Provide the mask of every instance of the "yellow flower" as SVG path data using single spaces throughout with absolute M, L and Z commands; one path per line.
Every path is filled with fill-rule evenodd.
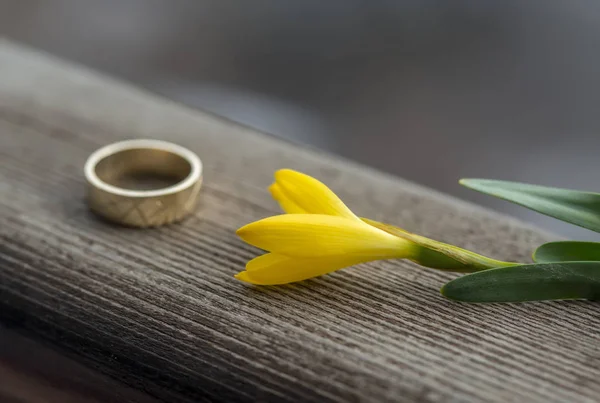
M 285 169 L 275 172 L 275 182 L 269 189 L 273 197 L 288 214 L 266 218 L 240 228 L 237 233 L 245 242 L 271 252 L 249 261 L 245 270 L 234 277 L 245 282 L 266 285 L 282 284 L 299 281 L 329 273 L 350 266 L 374 260 L 400 258 L 409 259 L 429 267 L 457 271 L 472 271 L 498 266 L 505 262 L 498 262 L 459 248 L 427 239 L 395 227 L 358 217 L 325 185 L 312 177 L 292 170 Z
M 357 264 L 373 260 L 410 257 L 415 251 L 415 244 L 409 241 L 392 235 L 360 221 L 337 216 L 317 214 L 289 214 L 271 217 L 250 224 L 238 229 L 237 234 L 247 243 L 272 252 L 254 259 L 247 264 L 246 271 L 239 273 L 236 277 L 241 280 L 257 284 L 281 284 L 303 280 Z

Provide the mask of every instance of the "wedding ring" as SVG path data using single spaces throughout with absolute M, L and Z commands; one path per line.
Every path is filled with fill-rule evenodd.
M 140 139 L 117 142 L 98 149 L 87 160 L 84 170 L 88 185 L 88 202 L 92 211 L 109 220 L 124 225 L 138 227 L 153 227 L 178 221 L 195 209 L 202 180 L 202 163 L 196 154 L 185 148 L 165 141 Z

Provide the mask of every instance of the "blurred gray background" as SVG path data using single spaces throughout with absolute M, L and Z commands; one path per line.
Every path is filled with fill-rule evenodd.
M 578 239 L 593 239 L 593 234 L 460 187 L 456 181 L 462 177 L 485 177 L 591 190 L 600 190 L 600 0 L 560 0 L 413 0 L 347 1 L 325 0 L 183 1 L 173 0 L 0 0 L 0 34 L 130 81 L 168 97 L 300 143 L 309 144 L 454 195 L 521 217 L 542 227 Z

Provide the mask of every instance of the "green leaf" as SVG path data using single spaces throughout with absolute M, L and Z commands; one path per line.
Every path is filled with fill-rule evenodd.
M 449 282 L 441 290 L 442 295 L 453 300 L 465 302 L 514 302 L 571 299 L 600 299 L 600 262 L 566 262 L 562 263 L 548 263 L 524 265 L 492 269 L 469 274 Z
M 592 242 L 566 241 L 559 242 L 555 242 L 547 243 L 539 247 L 534 253 L 533 257 L 534 261 L 539 263 L 552 262 L 581 261 L 600 261 L 600 243 Z
M 500 198 L 523 206 L 546 215 L 595 231 L 600 233 L 600 194 L 595 193 L 548 187 L 513 182 L 479 179 L 463 179 L 459 182 L 468 188 Z

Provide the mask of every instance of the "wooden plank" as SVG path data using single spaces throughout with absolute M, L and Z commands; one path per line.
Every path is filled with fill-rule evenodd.
M 335 401 L 593 401 L 600 394 L 599 316 L 597 302 L 564 302 L 502 305 L 469 305 L 450 302 L 439 295 L 438 288 L 454 275 L 423 269 L 408 262 L 392 261 L 366 264 L 317 279 L 282 287 L 250 287 L 231 277 L 259 252 L 237 240 L 233 230 L 244 224 L 279 212 L 266 190 L 276 169 L 288 166 L 313 175 L 328 183 L 358 214 L 391 223 L 498 258 L 526 260 L 535 246 L 551 237 L 499 215 L 344 160 L 284 142 L 208 114 L 193 110 L 99 75 L 4 41 L 0 43 L 0 315 L 3 321 L 51 342 L 79 361 L 166 401 L 222 400 Z M 205 164 L 205 183 L 198 212 L 181 224 L 152 230 L 123 229 L 98 220 L 85 208 L 82 166 L 87 156 L 101 145 L 127 138 L 155 138 L 173 141 L 197 151 Z M 398 151 L 398 158 L 411 150 L 409 138 L 404 149 Z
M 134 389 L 128 388 L 121 383 L 100 374 L 63 355 L 43 343 L 29 339 L 18 333 L 0 326 L 0 402 L 43 403 L 51 402 L 70 403 L 119 403 L 126 402 L 155 403 L 158 401 Z

